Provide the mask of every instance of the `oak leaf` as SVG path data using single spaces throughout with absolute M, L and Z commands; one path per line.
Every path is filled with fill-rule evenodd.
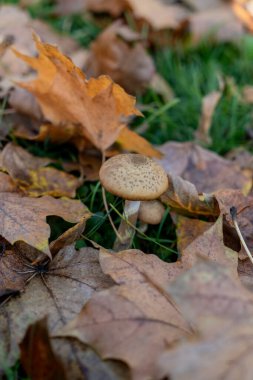
M 36 35 L 34 37 L 39 56 L 37 57 L 29 57 L 16 51 L 16 55 L 38 72 L 38 76 L 34 81 L 19 83 L 20 86 L 26 89 L 35 95 L 45 117 L 54 124 L 80 124 L 83 136 L 87 138 L 99 149 L 103 151 L 115 142 L 122 127 L 122 122 L 123 118 L 133 114 L 137 115 L 141 115 L 139 111 L 135 108 L 135 99 L 126 93 L 120 86 L 116 84 L 107 76 L 101 76 L 97 79 L 91 78 L 88 82 L 82 71 L 74 65 L 72 61 L 67 57 L 61 54 L 59 50 L 51 45 L 42 43 Z

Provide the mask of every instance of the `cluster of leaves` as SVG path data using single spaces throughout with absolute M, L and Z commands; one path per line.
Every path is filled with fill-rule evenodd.
M 253 219 L 252 214 L 252 155 L 246 150 L 231 151 L 225 159 L 203 148 L 199 144 L 215 148 L 219 139 L 230 131 L 229 144 L 215 149 L 225 153 L 238 135 L 246 141 L 246 125 L 252 100 L 252 86 L 240 88 L 249 82 L 235 82 L 233 69 L 221 73 L 209 60 L 205 71 L 199 70 L 201 79 L 193 76 L 193 62 L 185 84 L 182 72 L 194 49 L 199 49 L 199 58 L 206 48 L 204 44 L 195 48 L 189 47 L 189 38 L 196 43 L 206 32 L 210 32 L 209 50 L 214 41 L 229 41 L 244 35 L 246 26 L 251 32 L 252 17 L 246 1 L 216 2 L 188 0 L 172 6 L 155 0 L 61 1 L 33 6 L 29 0 L 23 0 L 20 5 L 29 7 L 33 15 L 41 14 L 61 29 L 77 16 L 76 24 L 64 28 L 84 44 L 95 38 L 88 52 L 70 38 L 58 35 L 40 20 L 31 19 L 27 12 L 17 7 L 3 6 L 0 12 L 0 31 L 3 36 L 0 46 L 1 97 L 3 101 L 0 137 L 0 376 L 8 376 L 9 369 L 20 358 L 23 370 L 31 379 L 164 379 L 216 379 L 250 377 L 252 372 L 251 354 L 251 310 L 253 283 L 253 267 L 238 238 L 230 212 L 232 206 L 238 210 L 238 222 L 248 247 L 252 250 Z M 142 153 L 157 160 L 168 173 L 169 187 L 159 200 L 168 207 L 158 228 L 150 228 L 134 241 L 134 248 L 115 253 L 110 250 L 114 238 L 109 229 L 98 180 L 98 173 L 103 159 L 124 151 Z M 223 125 L 209 132 L 216 115 L 232 103 L 232 110 Z M 176 42 L 179 46 L 173 51 L 159 49 L 154 53 L 159 74 L 146 48 Z M 117 216 L 120 200 L 108 196 L 113 220 Z M 243 131 L 231 130 L 239 128 L 235 114 L 239 108 L 243 118 Z M 143 101 L 139 108 L 148 117 L 132 119 L 142 114 L 135 105 L 135 94 Z M 42 42 L 36 33 L 32 38 L 31 27 L 45 40 L 60 46 L 65 54 L 52 44 Z M 192 138 L 194 142 L 166 142 L 172 135 L 181 140 Z M 70 14 L 83 11 L 88 22 L 82 32 L 83 17 Z M 108 26 L 108 15 L 104 18 L 103 11 L 114 18 L 124 17 Z M 194 91 L 194 99 L 187 110 L 184 102 Z M 87 24 L 93 24 L 93 18 L 99 23 L 86 35 Z M 231 47 L 229 51 L 235 57 L 239 48 Z M 179 101 L 172 90 L 181 99 L 181 113 L 177 108 Z M 204 89 L 199 85 L 206 80 L 210 84 Z M 152 146 L 149 140 L 163 145 Z M 104 230 L 100 233 L 99 228 L 104 222 Z M 178 130 L 177 122 L 185 127 Z M 224 56 L 224 66 L 229 58 Z

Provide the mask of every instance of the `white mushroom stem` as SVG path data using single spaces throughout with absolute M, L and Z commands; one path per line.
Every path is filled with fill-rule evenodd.
M 126 200 L 125 202 L 124 211 L 123 213 L 124 217 L 121 221 L 118 231 L 117 237 L 114 244 L 113 249 L 118 252 L 119 251 L 125 250 L 129 248 L 131 246 L 135 231 L 136 230 L 132 227 L 136 225 L 136 224 L 138 217 L 139 210 L 141 201 L 130 201 Z

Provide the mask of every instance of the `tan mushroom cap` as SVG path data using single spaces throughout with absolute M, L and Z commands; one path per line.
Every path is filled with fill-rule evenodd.
M 108 159 L 102 166 L 99 173 L 100 180 L 105 189 L 113 194 L 128 200 L 152 200 L 157 198 L 167 190 L 168 186 L 168 178 L 166 173 L 160 165 L 151 159 L 140 154 L 121 154 Z
M 160 223 L 163 217 L 165 210 L 165 208 L 161 202 L 157 200 L 152 200 L 154 201 L 142 201 L 140 207 L 138 217 L 138 219 L 144 223 L 155 225 Z

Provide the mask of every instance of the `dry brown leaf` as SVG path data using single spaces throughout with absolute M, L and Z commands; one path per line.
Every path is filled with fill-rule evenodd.
M 166 4 L 160 0 L 141 0 L 143 1 L 135 0 L 126 0 L 132 11 L 135 18 L 138 19 L 144 20 L 149 23 L 151 27 L 155 30 L 168 29 L 177 29 L 182 22 L 187 19 L 189 13 L 187 9 L 179 5 L 170 5 Z
M 0 166 L 1 170 L 8 172 L 8 173 L 19 188 L 29 195 L 37 197 L 43 195 L 50 195 L 56 197 L 61 197 L 65 196 L 71 198 L 75 197 L 76 189 L 83 183 L 82 178 L 78 179 L 72 175 L 56 169 L 52 167 L 46 167 L 52 160 L 46 158 L 42 158 L 34 156 L 21 147 L 13 143 L 9 143 L 4 148 L 0 155 Z
M 27 12 L 14 5 L 1 5 L 0 12 L 0 35 L 4 37 L 7 36 L 11 37 L 13 41 L 13 46 L 25 54 L 35 55 L 36 53 L 32 40 L 32 31 L 36 31 L 41 37 L 51 43 L 55 43 L 62 49 L 64 53 L 70 55 L 77 52 L 79 49 L 78 44 L 71 38 L 57 34 L 49 25 L 44 23 L 43 21 L 32 19 Z M 13 80 L 21 80 L 21 77 L 30 73 L 31 69 L 21 61 L 17 60 L 11 49 L 7 49 L 4 55 L 1 59 L 0 74 L 2 76 L 1 87 L 6 87 L 2 93 L 4 96 L 13 86 Z
M 38 77 L 33 81 L 26 83 L 19 83 L 21 87 L 25 88 L 35 95 L 45 117 L 54 124 L 65 124 L 72 123 L 81 125 L 83 135 L 89 139 L 97 148 L 103 151 L 115 142 L 120 131 L 122 129 L 121 118 L 134 114 L 140 116 L 140 112 L 134 107 L 135 103 L 135 99 L 126 93 L 121 87 L 117 85 L 107 76 L 101 76 L 97 79 L 92 78 L 88 81 L 85 80 L 85 75 L 73 63 L 70 59 L 60 53 L 58 49 L 52 45 L 44 44 L 34 35 L 35 42 L 40 56 L 36 58 L 29 57 L 16 51 L 16 55 L 32 67 L 38 72 Z
M 0 173 L 0 193 L 3 192 L 18 192 L 18 188 L 14 181 L 12 179 L 8 174 L 1 172 Z
M 50 334 L 52 334 L 78 313 L 85 302 L 90 298 L 92 293 L 96 290 L 107 288 L 113 284 L 112 280 L 107 276 L 102 273 L 98 260 L 98 251 L 91 248 L 84 248 L 77 252 L 73 247 L 70 246 L 59 252 L 54 258 L 53 261 L 44 266 L 40 265 L 41 272 L 37 271 L 37 275 L 28 283 L 24 291 L 17 297 L 11 299 L 8 303 L 1 307 L 0 322 L 0 370 L 15 363 L 19 353 L 18 345 L 22 339 L 28 325 L 45 316 L 48 315 L 49 326 Z M 63 362 L 68 379 L 78 379 L 84 377 L 80 373 L 80 369 L 74 349 L 70 343 L 62 340 L 56 340 L 54 347 L 57 353 L 65 355 Z M 33 276 L 32 269 L 28 275 Z M 85 368 L 85 361 L 82 363 Z M 27 274 L 23 274 L 25 279 Z
M 21 88 L 17 87 L 15 87 L 12 91 L 8 99 L 8 104 L 18 112 L 26 115 L 30 117 L 34 118 L 38 120 L 42 120 L 42 114 L 39 106 L 35 98 L 32 94 L 25 90 Z
M 152 90 L 162 96 L 163 100 L 168 103 L 172 101 L 175 97 L 172 87 L 169 85 L 168 81 L 163 78 L 160 74 L 156 73 L 155 73 L 152 78 L 149 86 Z
M 128 41 L 127 39 L 122 38 L 122 31 L 124 32 L 123 37 L 126 33 L 131 34 L 131 30 L 120 22 L 115 22 L 103 31 L 92 44 L 90 54 L 85 67 L 85 71 L 88 76 L 94 76 L 96 77 L 102 74 L 109 75 L 114 81 L 120 85 L 127 91 L 132 94 L 140 92 L 146 89 L 152 78 L 155 71 L 154 63 L 140 42 L 136 42 L 133 46 L 133 40 Z
M 60 335 L 77 337 L 80 341 L 90 344 L 104 359 L 113 358 L 124 361 L 130 367 L 133 379 L 157 378 L 153 368 L 156 359 L 166 348 L 191 332 L 191 328 L 187 325 L 179 312 L 163 290 L 166 285 L 166 264 L 153 256 L 146 255 L 136 250 L 123 251 L 115 255 L 101 249 L 100 256 L 100 261 L 103 271 L 111 276 L 118 285 L 104 291 L 95 294 L 82 310 L 80 314 L 61 331 Z
M 46 221 L 46 217 L 50 215 L 56 215 L 61 217 L 71 223 L 76 223 L 80 221 L 84 218 L 87 219 L 91 215 L 87 208 L 78 200 L 63 199 L 55 199 L 49 196 L 45 196 L 40 198 L 33 198 L 25 197 L 15 193 L 0 193 L 0 235 L 4 237 L 7 241 L 13 244 L 18 241 L 22 241 L 51 257 L 51 255 L 48 244 L 48 239 L 50 235 L 50 228 Z
M 55 13 L 58 15 L 66 15 L 75 13 L 79 13 L 85 10 L 86 6 L 87 0 L 74 0 L 76 1 L 70 0 L 56 0 L 56 4 Z
M 49 334 L 47 326 L 47 319 L 43 318 L 35 322 L 28 327 L 25 335 L 20 345 L 21 356 L 20 360 L 23 368 L 25 369 L 26 373 L 31 379 L 42 380 L 66 380 L 64 369 L 62 364 L 55 354 L 51 345 Z
M 116 17 L 121 15 L 120 14 L 126 9 L 126 4 L 127 6 L 126 0 L 86 0 L 87 5 L 87 9 L 88 9 L 94 12 L 107 12 Z
M 158 162 L 163 166 L 167 173 L 180 176 L 184 179 L 193 183 L 199 192 L 211 193 L 221 189 L 241 189 L 245 195 L 250 191 L 252 184 L 252 180 L 251 175 L 244 174 L 239 166 L 219 156 L 215 153 L 207 150 L 193 143 L 189 142 L 185 143 L 169 142 L 159 147 L 159 149 L 163 154 L 163 158 Z
M 252 344 L 252 332 L 253 322 L 252 318 L 253 304 L 253 296 L 244 289 L 239 280 L 233 277 L 226 267 L 222 267 L 215 263 L 206 261 L 199 263 L 189 271 L 178 278 L 169 290 L 189 321 L 193 322 L 197 328 L 198 333 L 193 341 L 183 343 L 161 357 L 159 365 L 160 369 L 158 373 L 159 378 L 167 376 L 174 380 L 190 379 L 199 380 L 205 378 L 219 380 L 227 378 L 237 380 L 243 372 L 243 379 L 250 379 L 252 374 L 252 363 L 251 358 Z
M 185 3 L 196 11 L 201 11 L 221 6 L 223 3 L 223 1 L 221 0 L 184 0 L 183 3 Z
M 178 176 L 168 175 L 169 185 L 167 190 L 160 198 L 162 202 L 171 207 L 173 211 L 175 211 L 180 214 L 191 215 L 195 215 L 218 216 L 220 212 L 218 204 L 214 196 L 210 194 L 204 194 L 206 193 L 199 194 L 195 186 L 191 183 L 185 180 Z
M 232 0 L 232 2 L 231 6 L 235 14 L 246 28 L 251 32 L 253 32 L 253 15 L 251 2 L 247 0 Z
M 217 105 L 222 95 L 220 91 L 214 91 L 206 95 L 202 100 L 202 110 L 198 128 L 195 133 L 195 136 L 198 142 L 208 145 L 211 144 L 212 140 L 209 132 L 210 132 L 211 125 L 214 112 Z
M 153 147 L 146 139 L 139 135 L 135 132 L 126 127 L 121 130 L 121 131 L 116 141 L 120 144 L 121 148 L 130 152 L 134 152 L 142 154 L 151 157 L 161 158 L 162 157 L 162 153 L 158 150 Z
M 246 103 L 253 104 L 253 86 L 247 85 L 243 87 L 242 93 L 243 99 Z
M 204 10 L 200 12 L 194 13 L 189 16 L 189 20 L 190 30 L 192 37 L 193 41 L 197 42 L 204 38 L 202 36 L 209 36 L 219 41 L 233 41 L 237 40 L 242 37 L 244 33 L 244 29 L 242 25 L 235 15 L 230 5 L 224 3 L 223 5 L 215 8 Z

